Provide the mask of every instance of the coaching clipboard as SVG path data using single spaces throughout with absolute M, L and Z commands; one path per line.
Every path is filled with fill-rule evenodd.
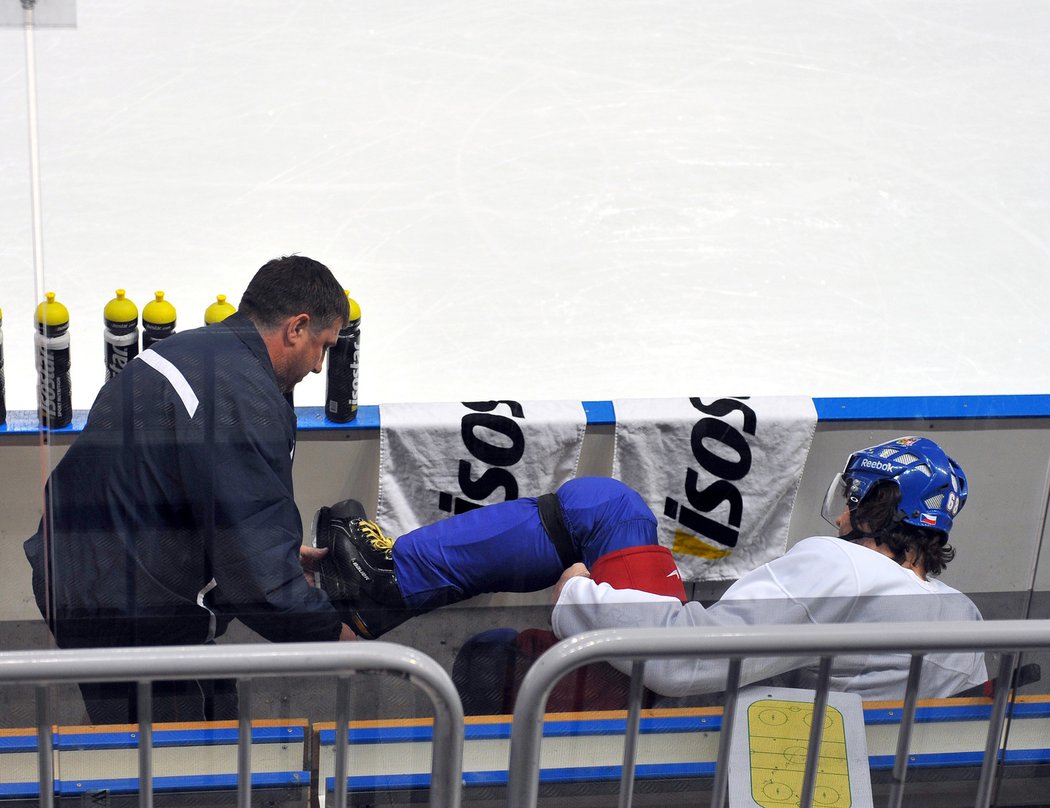
M 734 808 L 797 808 L 800 802 L 813 710 L 814 691 L 780 688 L 747 687 L 739 692 L 735 713 L 729 765 L 729 804 Z M 822 808 L 869 808 L 873 805 L 861 698 L 854 694 L 830 692 L 828 700 L 812 805 Z

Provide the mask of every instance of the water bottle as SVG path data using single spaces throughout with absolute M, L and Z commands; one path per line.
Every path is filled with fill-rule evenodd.
M 38 377 L 38 413 L 41 425 L 53 430 L 66 426 L 72 422 L 70 339 L 68 309 L 55 300 L 55 292 L 47 292 L 45 301 L 38 305 L 36 312 L 36 332 L 34 336 Z
M 227 302 L 226 294 L 218 294 L 215 302 L 209 305 L 206 309 L 204 319 L 205 325 L 209 325 L 220 322 L 236 312 L 236 308 L 231 304 Z
M 6 423 L 6 413 L 4 366 L 3 343 L 2 320 L 2 309 L 0 309 L 0 424 Z
M 361 308 L 348 294 L 349 322 L 340 330 L 336 344 L 328 353 L 325 415 L 328 420 L 339 423 L 349 422 L 356 417 L 358 406 L 358 383 Z
M 176 317 L 176 311 L 173 305 L 164 299 L 164 291 L 155 291 L 155 299 L 146 304 L 142 312 L 142 349 L 146 350 L 153 344 L 175 333 Z
M 125 297 L 125 289 L 117 289 L 115 298 L 109 301 L 105 307 L 104 314 L 105 368 L 107 381 L 117 375 L 139 352 L 138 310 L 134 303 Z

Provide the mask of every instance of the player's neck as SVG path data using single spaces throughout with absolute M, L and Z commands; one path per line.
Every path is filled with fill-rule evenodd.
M 927 577 L 925 567 L 920 561 L 915 558 L 915 552 L 914 548 L 909 548 L 903 561 L 899 562 L 901 566 L 911 571 L 921 580 L 926 581 Z M 892 552 L 886 545 L 878 544 L 873 537 L 865 537 L 854 540 L 854 543 L 864 546 L 887 557 L 895 560 Z

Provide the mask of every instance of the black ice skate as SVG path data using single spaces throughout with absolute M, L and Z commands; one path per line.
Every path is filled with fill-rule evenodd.
M 318 583 L 355 633 L 373 640 L 416 614 L 405 606 L 394 571 L 392 552 L 395 540 L 384 535 L 375 523 L 366 519 L 359 503 L 349 500 L 318 511 L 314 523 L 314 546 L 329 549 L 329 553 L 319 561 Z

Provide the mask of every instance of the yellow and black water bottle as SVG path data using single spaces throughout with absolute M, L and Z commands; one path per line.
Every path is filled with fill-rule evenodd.
M 176 311 L 173 305 L 164 299 L 164 291 L 155 291 L 155 298 L 144 306 L 142 313 L 142 349 L 146 350 L 153 344 L 175 333 L 176 319 Z
M 0 424 L 6 423 L 6 409 L 5 388 L 4 365 L 3 342 L 2 319 L 2 309 L 0 309 Z
M 38 412 L 41 424 L 48 428 L 55 429 L 67 426 L 72 420 L 70 339 L 68 309 L 55 300 L 55 292 L 47 292 L 45 301 L 38 305 L 36 312 L 36 332 L 34 336 L 38 377 Z
M 236 312 L 236 308 L 231 304 L 227 302 L 227 297 L 223 294 L 218 294 L 215 302 L 209 305 L 206 309 L 204 319 L 205 325 L 209 325 L 220 322 Z
M 360 305 L 347 294 L 349 307 L 349 320 L 339 333 L 336 345 L 328 353 L 325 415 L 328 420 L 339 423 L 349 422 L 356 417 L 358 406 L 360 333 L 361 312 Z
M 105 307 L 104 312 L 105 369 L 107 381 L 117 375 L 139 352 L 138 310 L 135 304 L 125 297 L 125 290 L 117 289 L 115 298 L 109 301 Z

